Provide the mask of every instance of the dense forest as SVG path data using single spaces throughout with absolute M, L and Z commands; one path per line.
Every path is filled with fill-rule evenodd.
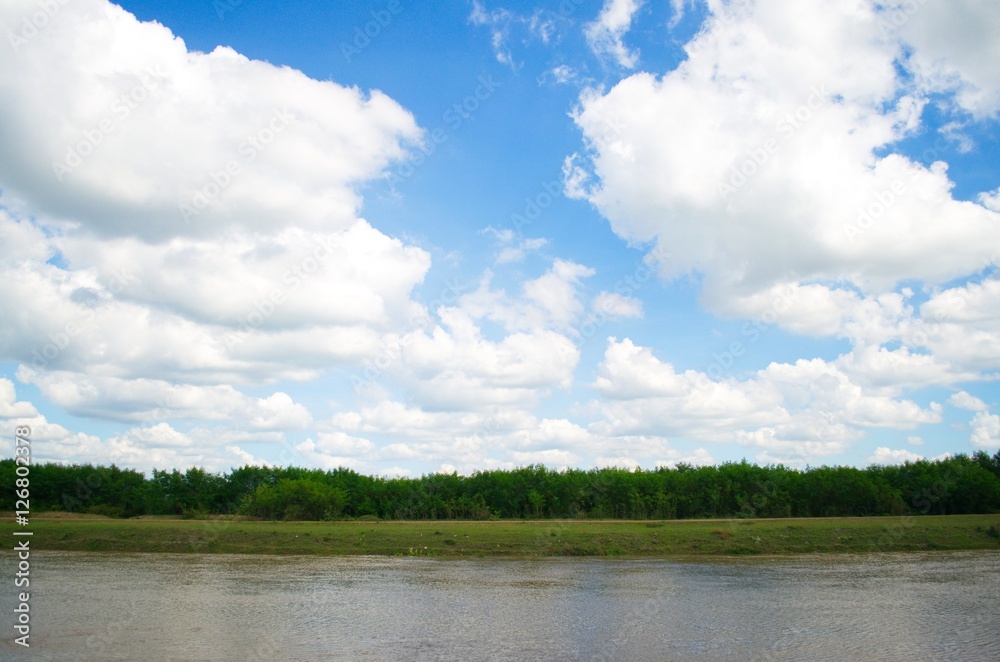
M 328 471 L 293 468 L 245 466 L 220 475 L 195 468 L 183 472 L 154 470 L 149 478 L 139 471 L 110 466 L 44 464 L 30 467 L 30 511 L 69 511 L 125 517 L 144 515 L 178 515 L 189 517 L 240 515 L 268 519 L 309 520 L 357 518 L 412 519 L 582 518 L 671 519 L 700 518 L 801 517 L 989 513 L 1000 512 L 1000 450 L 993 457 L 982 451 L 937 461 L 910 462 L 899 466 L 821 467 L 797 470 L 779 466 L 759 466 L 743 462 L 704 467 L 681 466 L 651 470 L 600 469 L 555 471 L 539 466 L 477 472 L 471 475 L 430 474 L 417 478 L 387 478 L 366 476 L 344 468 Z M 15 510 L 15 463 L 10 459 L 0 461 L 0 483 L 5 511 Z

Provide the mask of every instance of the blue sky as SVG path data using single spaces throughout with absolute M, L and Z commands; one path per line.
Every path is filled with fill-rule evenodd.
M 0 309 L 0 425 L 11 453 L 14 424 L 33 424 L 36 460 L 224 470 L 247 463 L 290 464 L 400 476 L 524 465 L 656 467 L 740 460 L 792 465 L 889 463 L 1000 448 L 1000 280 L 1000 95 L 999 8 L 978 2 L 873 3 L 866 0 L 754 1 L 455 2 L 434 6 L 404 2 L 133 2 L 16 0 L 0 9 L 3 108 L 0 118 Z

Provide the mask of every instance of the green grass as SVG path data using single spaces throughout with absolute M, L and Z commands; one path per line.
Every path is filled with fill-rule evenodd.
M 1000 515 L 683 521 L 495 521 L 489 522 L 447 521 L 405 522 L 283 522 L 228 520 L 32 518 L 30 528 L 32 550 L 151 552 L 201 552 L 246 554 L 468 556 L 612 556 L 647 557 L 887 552 L 902 551 L 1000 549 L 1000 539 L 994 534 L 1000 527 Z M 0 534 L 9 537 L 16 527 L 7 519 L 0 527 Z

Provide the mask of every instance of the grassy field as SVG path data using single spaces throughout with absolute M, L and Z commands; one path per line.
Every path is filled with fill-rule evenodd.
M 28 528 L 15 527 L 11 518 L 4 518 L 0 531 L 9 540 L 14 529 L 32 530 L 31 550 L 117 551 L 130 552 L 190 552 L 319 555 L 400 555 L 451 557 L 601 556 L 662 557 L 951 550 L 1000 549 L 1000 515 L 908 517 L 673 521 L 553 521 L 287 522 L 231 520 L 123 519 L 34 516 Z

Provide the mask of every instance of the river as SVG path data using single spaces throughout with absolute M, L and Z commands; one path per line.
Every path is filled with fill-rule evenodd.
M 1000 553 L 976 553 L 827 556 L 711 561 L 576 559 L 507 560 L 503 559 L 443 560 L 420 558 L 342 557 L 338 558 L 33 552 L 32 556 L 30 656 L 13 643 L 14 560 L 8 552 L 0 560 L 7 580 L 0 591 L 7 624 L 0 649 L 3 659 L 60 660 L 688 660 L 1000 660 Z

